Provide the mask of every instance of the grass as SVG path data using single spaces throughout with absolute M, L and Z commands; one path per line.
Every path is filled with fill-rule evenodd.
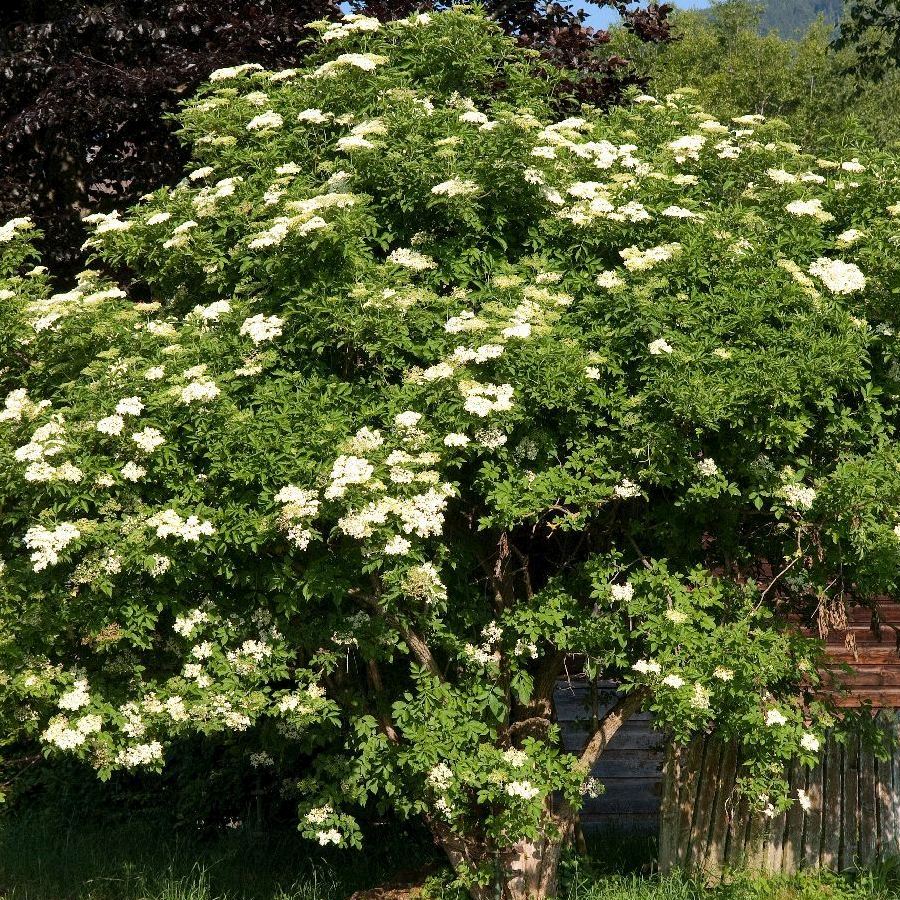
M 47 817 L 27 817 L 0 825 L 0 899 L 5 900 L 345 900 L 353 891 L 382 883 L 400 869 L 423 864 L 428 858 L 431 849 L 418 842 L 391 835 L 375 835 L 378 855 L 350 854 L 321 851 L 292 832 L 263 834 L 244 829 L 202 837 L 171 830 L 166 824 L 136 820 L 111 825 L 74 820 L 60 823 Z
M 62 821 L 45 816 L 24 816 L 0 824 L 0 900 L 346 900 L 354 891 L 381 884 L 401 870 L 413 871 L 433 858 L 433 851 L 426 841 L 386 827 L 370 840 L 373 852 L 350 854 L 320 851 L 290 832 L 267 834 L 241 829 L 203 837 L 182 833 L 145 817 L 114 824 L 74 819 Z M 565 900 L 898 900 L 900 896 L 900 866 L 884 865 L 875 870 L 847 875 L 807 874 L 788 879 L 766 879 L 737 876 L 727 884 L 708 887 L 700 881 L 681 876 L 661 877 L 648 873 L 654 845 L 650 838 L 597 835 L 589 843 L 589 856 L 568 861 L 565 873 Z M 437 900 L 445 897 L 436 884 L 431 894 Z

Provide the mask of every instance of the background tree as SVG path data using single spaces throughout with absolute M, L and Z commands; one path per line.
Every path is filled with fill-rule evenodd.
M 72 289 L 52 294 L 46 271 L 32 267 L 31 222 L 16 218 L 0 228 L 0 382 L 6 395 L 0 415 L 0 710 L 6 735 L 39 736 L 49 752 L 74 752 L 100 772 L 161 768 L 169 743 L 187 733 L 246 735 L 280 767 L 307 760 L 297 779 L 301 831 L 322 845 L 360 846 L 359 807 L 424 821 L 475 898 L 553 896 L 559 860 L 584 793 L 597 790 L 588 772 L 622 722 L 643 707 L 679 742 L 712 727 L 743 744 L 742 791 L 770 815 L 788 805 L 785 761 L 813 763 L 832 718 L 818 695 L 819 646 L 780 624 L 780 610 L 816 610 L 827 620 L 896 587 L 900 562 L 896 225 L 898 173 L 893 157 L 829 159 L 802 151 L 779 124 L 754 114 L 721 123 L 681 97 L 634 96 L 629 106 L 558 119 L 556 82 L 571 77 L 521 49 L 479 13 L 467 10 L 409 17 L 385 27 L 369 17 L 317 23 L 323 46 L 305 68 L 270 72 L 249 64 L 219 70 L 181 113 L 182 137 L 195 149 L 185 179 L 123 213 L 93 216 L 91 244 L 106 267 L 127 266 L 143 282 L 141 303 L 95 271 L 82 271 Z M 588 674 L 621 678 L 622 698 L 602 721 L 586 713 L 587 741 L 572 754 L 563 750 L 553 708 L 554 685 L 573 655 Z
M 839 46 L 850 48 L 854 52 L 856 67 L 861 74 L 878 79 L 895 70 L 900 62 L 900 5 L 894 0 L 850 0 L 846 6 L 846 11 L 840 27 Z
M 821 17 L 832 28 L 836 26 L 840 20 L 843 12 L 844 0 L 766 0 L 761 4 L 763 11 L 759 27 L 763 33 L 776 29 L 784 38 L 799 37 Z
M 738 0 L 727 0 L 701 12 L 678 12 L 672 19 L 672 41 L 656 46 L 637 42 L 623 29 L 613 29 L 605 52 L 629 58 L 638 75 L 647 78 L 648 89 L 662 94 L 687 86 L 696 89 L 698 102 L 715 114 L 726 118 L 751 110 L 788 119 L 801 140 L 827 150 L 848 150 L 869 145 L 894 146 L 900 137 L 900 79 L 894 70 L 875 78 L 858 69 L 852 48 L 834 45 L 834 28 L 827 20 L 819 20 L 798 36 L 785 37 L 773 31 L 761 35 L 762 5 Z

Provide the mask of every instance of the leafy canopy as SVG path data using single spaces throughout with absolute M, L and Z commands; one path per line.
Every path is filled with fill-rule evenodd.
M 358 844 L 353 805 L 377 803 L 496 848 L 553 828 L 553 791 L 577 808 L 597 746 L 567 754 L 552 719 L 552 687 L 571 653 L 591 672 L 615 676 L 680 739 L 713 726 L 746 745 L 745 789 L 762 805 L 784 804 L 783 760 L 814 762 L 829 715 L 816 696 L 817 647 L 777 624 L 778 603 L 838 614 L 845 600 L 894 590 L 900 561 L 896 217 L 900 190 L 895 159 L 817 160 L 786 139 L 782 124 L 753 115 L 718 123 L 682 96 L 635 96 L 626 108 L 554 121 L 548 109 L 557 72 L 521 50 L 476 11 L 461 9 L 382 25 L 364 17 L 320 26 L 323 47 L 304 69 L 267 72 L 250 65 L 219 71 L 181 113 L 181 136 L 194 147 L 187 177 L 122 214 L 95 216 L 91 244 L 105 264 L 132 268 L 152 300 L 138 303 L 90 270 L 68 292 L 52 294 L 45 270 L 30 267 L 31 223 L 13 220 L 0 230 L 0 384 L 0 504 L 2 709 L 8 735 L 39 734 L 48 750 L 79 753 L 101 772 L 162 764 L 167 740 L 188 730 L 241 733 L 285 767 L 301 753 L 301 826 L 320 843 Z

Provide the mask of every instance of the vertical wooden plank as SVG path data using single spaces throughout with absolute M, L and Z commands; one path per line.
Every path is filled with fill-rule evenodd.
M 779 873 L 781 869 L 784 846 L 786 823 L 787 816 L 785 812 L 781 812 L 767 821 L 767 839 L 765 871 L 775 873 Z
M 842 870 L 854 867 L 858 859 L 858 840 L 859 746 L 858 736 L 852 735 L 848 737 L 844 749 L 843 783 L 842 794 L 842 845 L 839 865 Z
M 708 744 L 701 775 L 701 782 L 697 795 L 696 808 L 691 833 L 689 853 L 690 857 L 690 868 L 699 869 L 704 866 L 708 848 L 710 828 L 720 776 L 720 763 L 724 750 L 722 742 L 716 737 L 707 738 Z
M 900 854 L 900 748 L 892 752 L 891 763 L 892 782 L 891 799 L 894 826 L 893 837 L 894 853 Z M 894 736 L 900 741 L 900 712 L 894 712 L 889 726 Z
M 704 868 L 712 872 L 721 873 L 726 866 L 726 848 L 729 830 L 735 813 L 734 792 L 738 762 L 738 749 L 735 741 L 729 741 L 725 748 L 720 762 L 719 787 L 712 816 L 709 845 Z
M 797 798 L 799 790 L 808 791 L 807 771 L 800 763 L 795 761 L 791 767 L 790 776 L 791 796 L 794 802 L 787 814 L 784 838 L 784 846 L 781 863 L 781 871 L 790 874 L 796 872 L 800 867 L 803 854 L 803 840 L 804 810 Z
M 895 854 L 894 843 L 895 827 L 892 779 L 892 758 L 882 760 L 875 760 L 875 766 L 876 816 L 878 824 L 878 833 L 876 850 L 879 857 L 885 858 Z M 893 711 L 883 710 L 878 713 L 879 726 L 890 734 L 894 716 Z
M 750 825 L 749 805 L 746 798 L 740 798 L 732 814 L 726 843 L 725 866 L 730 869 L 741 869 L 746 867 L 746 849 Z
M 689 851 L 691 834 L 698 790 L 702 782 L 702 765 L 708 741 L 707 736 L 701 736 L 690 743 L 686 756 L 679 800 L 679 816 L 677 857 L 679 865 L 686 868 L 690 865 Z
M 821 863 L 823 868 L 834 870 L 840 867 L 840 850 L 842 827 L 841 804 L 842 794 L 842 747 L 836 741 L 833 734 L 829 734 L 826 741 L 825 754 L 825 772 L 824 791 L 822 801 L 823 816 L 822 821 L 822 840 Z
M 765 870 L 768 861 L 767 848 L 768 827 L 771 821 L 762 813 L 757 810 L 751 812 L 748 830 L 747 843 L 745 849 L 746 866 L 749 870 L 757 872 Z
M 860 748 L 859 775 L 859 859 L 862 865 L 869 866 L 874 860 L 876 855 L 877 837 L 876 797 L 875 776 L 875 760 L 874 753 L 871 748 L 863 746 Z
M 680 790 L 683 777 L 683 748 L 670 743 L 667 753 L 663 774 L 663 793 L 660 811 L 660 824 L 658 865 L 661 872 L 666 875 L 677 866 L 677 859 Z
M 807 782 L 807 790 L 811 803 L 811 810 L 805 815 L 803 840 L 802 863 L 803 868 L 818 868 L 821 863 L 821 855 L 823 836 L 823 798 L 824 792 L 826 753 L 823 746 L 817 765 L 809 771 Z

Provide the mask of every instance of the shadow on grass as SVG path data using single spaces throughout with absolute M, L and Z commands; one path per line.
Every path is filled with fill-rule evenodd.
M 434 850 L 423 839 L 407 837 L 394 826 L 374 830 L 367 853 L 322 850 L 294 833 L 262 833 L 241 829 L 205 837 L 174 831 L 165 824 L 144 819 L 111 825 L 75 819 L 63 822 L 45 817 L 28 817 L 0 824 L 0 899 L 5 900 L 344 900 L 354 891 L 380 884 L 399 870 L 411 870 L 433 858 Z
M 353 893 L 416 871 L 435 859 L 435 850 L 425 836 L 406 833 L 395 825 L 370 826 L 365 852 L 346 852 L 314 846 L 294 832 L 261 832 L 243 828 L 206 835 L 174 830 L 167 824 L 144 815 L 120 822 L 35 815 L 0 821 L 0 900 L 345 900 Z M 823 873 L 808 873 L 788 878 L 769 879 L 737 874 L 726 884 L 712 885 L 678 874 L 662 878 L 653 872 L 656 837 L 639 833 L 600 832 L 587 835 L 588 855 L 568 857 L 563 874 L 564 900 L 900 900 L 900 864 L 888 863 L 842 877 Z M 437 888 L 438 878 L 429 900 L 451 900 Z

